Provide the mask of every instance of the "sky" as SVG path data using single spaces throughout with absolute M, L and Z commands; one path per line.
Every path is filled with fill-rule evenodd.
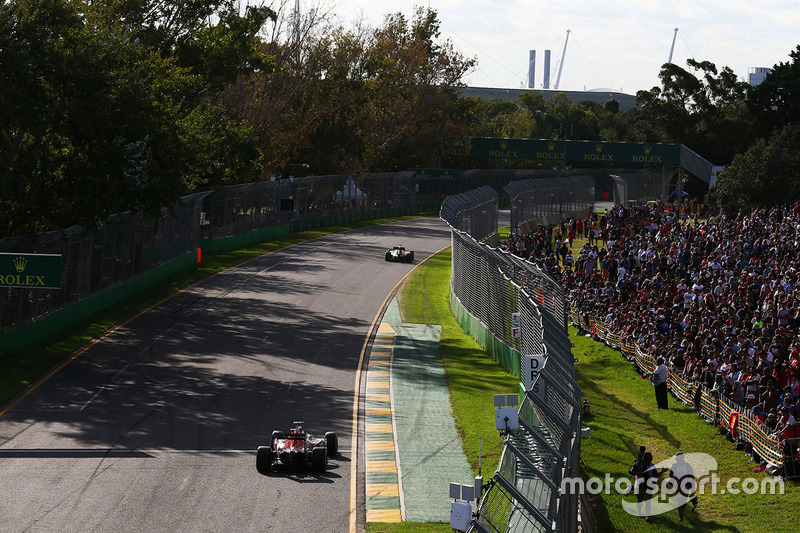
M 441 23 L 442 37 L 451 41 L 458 52 L 477 61 L 477 68 L 463 79 L 468 86 L 504 88 L 528 87 L 529 50 L 536 50 L 535 88 L 543 88 L 544 50 L 551 49 L 550 88 L 555 89 L 559 67 L 561 71 L 558 89 L 569 91 L 609 89 L 631 94 L 660 85 L 658 75 L 661 65 L 668 61 L 674 36 L 673 63 L 686 68 L 686 59 L 709 60 L 720 69 L 726 65 L 744 82 L 751 67 L 768 67 L 791 61 L 789 55 L 800 43 L 800 2 L 796 0 L 708 0 L 704 1 L 620 0 L 587 1 L 577 0 L 507 0 L 502 2 L 494 0 L 332 0 L 324 5 L 347 27 L 362 15 L 371 26 L 380 26 L 385 14 L 400 12 L 410 18 L 418 4 L 436 10 Z M 301 10 L 312 7 L 312 0 L 300 0 Z M 565 54 L 563 48 L 570 30 Z

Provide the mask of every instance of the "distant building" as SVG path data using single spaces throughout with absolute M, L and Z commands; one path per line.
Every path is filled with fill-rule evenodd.
M 752 67 L 748 69 L 748 82 L 753 86 L 759 85 L 762 81 L 763 82 L 767 75 L 770 74 L 772 69 L 767 67 Z

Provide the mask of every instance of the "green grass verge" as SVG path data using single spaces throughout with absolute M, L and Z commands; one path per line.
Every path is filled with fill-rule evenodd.
M 757 465 L 748 461 L 749 457 L 717 433 L 716 428 L 705 422 L 693 411 L 670 396 L 670 410 L 656 410 L 654 391 L 649 381 L 639 377 L 632 365 L 617 351 L 583 336 L 577 336 L 572 328 L 571 333 L 580 385 L 590 401 L 592 416 L 584 420 L 584 427 L 591 427 L 591 438 L 582 440 L 582 459 L 585 477 L 604 477 L 607 472 L 614 479 L 626 476 L 640 444 L 653 453 L 655 462 L 670 458 L 678 451 L 710 454 L 717 460 L 720 482 L 719 489 L 723 489 L 731 478 L 753 478 L 760 483 L 770 476 L 751 472 Z M 653 517 L 647 531 L 797 531 L 796 524 L 791 524 L 788 518 L 796 515 L 800 499 L 800 490 L 795 482 L 785 482 L 783 495 L 711 493 L 710 487 L 701 497 L 697 511 L 687 511 L 684 522 L 678 522 L 677 510 Z M 638 532 L 644 525 L 642 519 L 626 514 L 621 505 L 622 498 L 634 502 L 634 497 L 615 494 L 602 494 L 596 498 L 595 515 L 601 531 Z
M 142 310 L 172 295 L 176 292 L 226 269 L 267 253 L 295 244 L 332 234 L 373 225 L 417 218 L 413 216 L 400 217 L 354 222 L 346 225 L 334 226 L 294 233 L 287 237 L 240 249 L 222 253 L 204 255 L 201 263 L 183 271 L 129 299 L 92 316 L 15 353 L 0 358 L 0 407 L 51 369 L 67 359 L 79 349 L 111 328 L 127 320 Z

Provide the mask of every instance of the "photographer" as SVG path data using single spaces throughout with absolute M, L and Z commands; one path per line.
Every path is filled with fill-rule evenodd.
M 658 477 L 668 470 L 666 469 L 658 470 L 652 462 L 653 458 L 651 452 L 646 452 L 646 448 L 643 446 L 639 448 L 639 453 L 628 474 L 635 476 L 634 488 L 637 496 L 637 515 L 644 517 L 646 521 L 649 521 L 651 506 L 650 500 L 657 492 L 658 486 L 656 481 Z M 642 514 L 642 502 L 646 511 Z

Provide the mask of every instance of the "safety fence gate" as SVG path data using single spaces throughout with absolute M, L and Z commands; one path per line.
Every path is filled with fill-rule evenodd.
M 473 190 L 472 195 L 446 199 L 442 207 L 442 218 L 452 227 L 452 255 L 451 308 L 464 329 L 480 343 L 507 371 L 527 382 L 520 386 L 519 427 L 505 432 L 504 447 L 500 463 L 479 503 L 468 530 L 483 532 L 536 532 L 543 531 L 576 532 L 579 524 L 579 495 L 562 490 L 563 479 L 579 476 L 581 409 L 581 391 L 575 380 L 574 361 L 566 328 L 567 319 L 564 292 L 560 285 L 534 264 L 480 242 L 459 225 L 459 221 L 469 220 L 469 227 L 489 228 L 491 220 L 479 221 L 478 212 L 494 212 L 487 204 L 487 196 Z M 524 375 L 526 356 L 543 356 L 544 363 L 534 377 Z M 483 239 L 494 232 L 485 229 L 480 232 Z M 466 210 L 468 216 L 458 216 Z

